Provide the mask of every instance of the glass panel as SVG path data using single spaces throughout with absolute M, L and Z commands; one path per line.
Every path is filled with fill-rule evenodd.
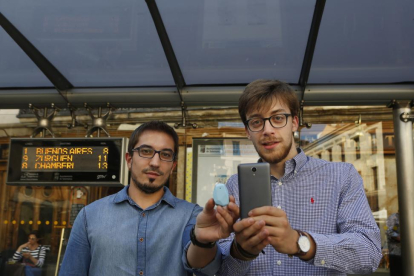
M 4 28 L 0 27 L 0 47 L 1 51 L 0 58 L 0 87 L 54 87 L 50 82 L 30 59 L 3 29 Z
M 399 0 L 395 1 L 381 0 L 368 0 L 364 1 L 350 0 L 348 1 L 327 1 L 323 16 L 309 79 L 309 83 L 386 83 L 414 81 L 414 28 L 412 16 L 414 9 L 414 0 Z
M 311 129 L 303 128 L 294 136 L 299 138 L 298 143 L 308 156 L 338 162 L 347 162 L 353 164 L 362 177 L 367 199 L 375 219 L 380 229 L 383 258 L 378 269 L 373 275 L 389 275 L 390 260 L 389 255 L 390 246 L 387 236 L 387 218 L 398 211 L 398 200 L 395 156 L 394 133 L 392 118 L 392 111 L 383 107 L 350 107 L 306 107 L 304 121 L 312 124 Z M 214 118 L 214 122 L 209 119 L 205 126 L 199 129 L 186 129 L 184 134 L 186 147 L 185 180 L 185 199 L 191 201 L 198 196 L 193 184 L 197 182 L 200 166 L 194 167 L 197 162 L 193 160 L 197 155 L 192 150 L 197 141 L 206 141 L 221 138 L 230 140 L 236 138 L 240 139 L 246 137 L 243 125 L 233 116 L 223 115 L 218 117 L 216 113 L 208 118 Z M 361 113 L 363 120 L 360 125 L 355 123 Z M 387 118 L 381 121 L 376 120 L 377 117 Z M 208 165 L 214 166 L 217 162 Z M 223 167 L 217 166 L 216 170 Z M 231 146 L 234 150 L 234 142 Z M 214 174 L 208 177 L 215 177 Z
M 230 138 L 226 139 L 220 138 L 216 138 L 204 139 L 206 138 L 193 140 L 193 165 L 196 170 L 194 170 L 193 181 L 193 185 L 192 190 L 195 191 L 197 196 L 192 199 L 192 202 L 199 204 L 200 206 L 204 206 L 213 193 L 216 183 L 221 183 L 225 184 L 230 176 L 237 173 L 237 166 L 242 163 L 255 163 L 260 158 L 255 150 L 251 141 L 246 138 Z
M 31 232 L 31 227 L 33 223 L 33 215 L 34 211 L 33 204 L 32 202 L 23 202 L 21 205 L 20 217 L 18 221 L 19 225 L 20 223 L 18 234 L 18 244 L 21 244 L 26 243 L 30 232 Z
M 114 1 L 106 0 L 96 1 L 53 1 L 43 0 L 37 1 L 17 0 L 15 1 L 2 1 L 0 5 L 2 12 L 51 63 L 75 86 L 87 87 L 94 86 L 127 86 L 174 85 L 173 79 L 151 17 L 145 1 L 134 1 L 130 0 Z
M 398 211 L 398 205 L 397 182 L 395 158 L 395 150 L 393 126 L 391 121 L 361 123 L 361 125 L 351 124 L 315 124 L 309 129 L 303 128 L 300 133 L 301 140 L 300 143 L 306 154 L 311 157 L 337 162 L 347 162 L 353 164 L 362 177 L 366 195 L 373 214 L 381 232 L 382 248 L 383 258 L 377 271 L 378 274 L 388 272 L 390 264 L 388 256 L 389 256 L 390 244 L 387 235 L 387 218 Z
M 223 84 L 246 83 L 259 78 L 276 78 L 293 83 L 297 83 L 299 78 L 315 4 L 315 1 L 303 0 L 296 1 L 264 0 L 243 0 L 239 1 L 225 0 L 199 1 L 185 0 L 177 2 L 166 0 L 156 0 L 187 84 Z
M 52 203 L 49 201 L 44 201 L 40 204 L 40 208 L 39 219 L 40 217 L 38 224 L 39 224 L 38 229 L 40 233 L 43 233 L 43 239 L 47 241 L 51 241 L 52 237 L 53 221 L 53 217 L 54 209 Z
M 46 256 L 42 271 L 42 276 L 53 276 L 55 275 L 61 241 L 61 236 L 62 230 L 65 230 L 66 237 L 69 235 L 73 222 L 81 208 L 91 202 L 100 198 L 117 192 L 124 187 L 84 187 L 50 186 L 42 187 L 30 186 L 32 193 L 27 193 L 27 187 L 13 186 L 9 186 L 5 184 L 5 169 L 0 165 L 0 200 L 0 275 L 3 275 L 4 264 L 10 260 L 18 247 L 28 241 L 29 232 L 37 231 L 40 239 L 38 243 L 46 248 Z M 63 260 L 64 250 L 62 253 L 60 261 Z
M 27 187 L 6 186 L 3 181 L 1 190 L 5 192 L 2 198 L 2 211 L 0 215 L 2 219 L 0 229 L 0 248 L 3 260 L 9 260 L 19 246 L 27 242 L 29 233 L 33 231 L 38 231 L 39 244 L 46 248 L 46 255 L 45 262 L 42 268 L 42 275 L 55 275 L 56 263 L 58 254 L 61 230 L 68 227 L 69 209 L 68 209 L 72 202 L 68 196 L 71 191 L 71 187 L 48 187 L 51 191 L 50 195 L 45 195 L 43 187 L 31 187 L 32 193 L 26 193 Z

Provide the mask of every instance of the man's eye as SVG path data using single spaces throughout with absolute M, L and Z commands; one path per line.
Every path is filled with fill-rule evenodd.
M 162 157 L 165 158 L 171 158 L 172 157 L 172 153 L 168 151 L 164 152 L 161 152 Z
M 277 121 L 281 121 L 284 120 L 284 116 L 280 115 L 277 115 L 273 117 L 273 120 Z
M 153 150 L 151 149 L 143 148 L 142 150 L 141 148 L 141 153 L 147 155 L 152 154 Z
M 252 119 L 250 122 L 251 125 L 260 125 L 262 122 L 262 120 L 260 119 Z

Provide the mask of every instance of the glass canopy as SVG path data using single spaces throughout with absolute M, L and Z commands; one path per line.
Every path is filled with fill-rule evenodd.
M 174 85 L 170 70 L 145 1 L 133 1 L 129 0 L 119 1 L 104 0 L 100 1 L 44 1 L 16 0 L 18 1 L 2 1 L 0 9 L 3 14 L 75 87 L 99 87 L 156 86 Z M 11 85 L 17 86 L 23 82 L 24 86 L 38 86 L 29 79 L 24 79 Z M 21 64 L 19 70 L 25 70 L 25 64 Z
M 24 52 L 1 27 L 0 30 L 0 48 L 2 53 L 0 56 L 0 87 L 37 87 L 52 86 L 51 82 L 46 77 Z
M 38 88 L 49 89 L 47 93 L 67 91 L 65 101 L 78 103 L 89 101 L 97 103 L 122 100 L 121 106 L 138 107 L 148 102 L 155 106 L 160 97 L 166 106 L 179 106 L 183 103 L 199 105 L 235 105 L 239 94 L 247 83 L 259 78 L 268 78 L 284 80 L 294 86 L 302 100 L 311 99 L 312 104 L 336 94 L 326 102 L 335 104 L 356 94 L 365 99 L 365 105 L 377 90 L 384 91 L 381 100 L 410 99 L 414 91 L 414 2 L 410 0 L 368 0 L 364 1 L 314 0 L 215 0 L 203 1 L 181 0 L 176 1 L 162 0 L 131 1 L 89 0 L 59 1 L 41 0 L 0 1 L 0 96 L 16 97 L 13 102 L 25 102 L 27 93 L 41 94 Z M 21 94 L 9 92 L 17 89 Z M 5 108 L 18 108 L 11 104 Z M 113 97 L 107 99 L 102 94 Z M 169 105 L 170 98 L 175 102 Z M 38 104 L 47 104 L 39 100 Z
M 227 0 L 199 1 L 187 0 L 179 1 L 181 6 L 177 7 L 177 3 L 167 0 L 157 0 L 158 5 L 187 84 L 191 85 L 204 84 L 225 84 L 248 83 L 259 78 L 276 78 L 292 83 L 298 82 L 306 47 L 309 30 L 314 10 L 315 1 L 304 0 L 298 1 L 277 1 L 247 0 L 235 1 Z M 295 16 L 291 16 L 294 10 Z
M 347 1 L 327 1 L 323 17 L 308 83 L 398 83 L 414 81 L 414 25 L 413 21 L 414 1 L 406 0 L 389 1 L 385 0 L 368 0 L 364 1 L 351 0 Z

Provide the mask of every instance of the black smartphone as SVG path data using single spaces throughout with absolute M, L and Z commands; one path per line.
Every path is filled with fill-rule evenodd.
M 251 163 L 249 164 L 242 164 L 238 165 L 238 182 L 239 188 L 240 210 L 240 215 L 241 219 L 248 217 L 248 213 L 253 209 L 259 207 L 272 205 L 271 187 L 270 180 L 270 170 L 269 163 Z

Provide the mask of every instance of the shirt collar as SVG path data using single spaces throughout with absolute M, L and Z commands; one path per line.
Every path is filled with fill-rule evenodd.
M 298 171 L 304 166 L 307 161 L 307 157 L 303 150 L 299 148 L 297 148 L 297 150 L 298 154 L 294 157 L 286 162 L 286 167 L 292 167 L 292 169 Z
M 172 195 L 172 194 L 168 188 L 164 186 L 163 188 L 164 190 L 164 194 L 160 201 L 155 204 L 155 206 L 157 206 L 162 202 L 164 202 L 174 208 L 176 205 L 176 197 Z M 127 186 L 126 186 L 120 191 L 116 194 L 113 200 L 114 203 L 120 203 L 124 201 L 128 201 L 132 205 L 134 201 L 130 198 L 127 191 L 128 191 L 130 185 L 129 185 Z
M 305 164 L 307 161 L 307 157 L 303 150 L 299 148 L 297 148 L 297 150 L 298 154 L 294 157 L 291 159 L 286 161 L 285 164 L 285 175 L 290 172 L 294 171 L 298 172 Z M 258 163 L 260 163 L 264 162 L 261 157 L 260 159 L 259 157 Z

